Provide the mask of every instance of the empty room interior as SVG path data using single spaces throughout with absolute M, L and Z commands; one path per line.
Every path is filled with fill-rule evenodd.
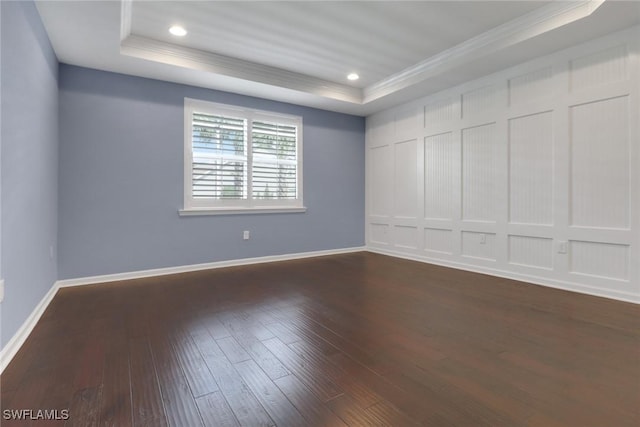
M 637 427 L 640 423 L 640 1 L 596 0 L 550 1 L 1 1 L 0 6 L 0 394 L 0 426 L 286 426 Z

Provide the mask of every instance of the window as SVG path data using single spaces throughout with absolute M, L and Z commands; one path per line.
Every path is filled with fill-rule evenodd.
M 300 117 L 247 109 L 185 98 L 185 196 L 183 214 L 220 213 L 243 213 L 304 211 L 302 200 L 302 118 Z

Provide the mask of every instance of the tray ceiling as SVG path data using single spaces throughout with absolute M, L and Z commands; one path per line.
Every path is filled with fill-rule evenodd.
M 387 1 L 330 2 L 324 1 L 274 2 L 216 1 L 125 1 L 38 2 L 38 8 L 59 60 L 71 64 L 211 88 L 344 112 L 363 115 L 443 89 L 449 86 L 585 40 L 640 22 L 640 3 L 595 0 L 563 2 L 511 1 L 437 1 L 409 2 Z M 189 32 L 183 38 L 168 33 L 169 26 L 182 25 Z M 360 74 L 360 80 L 352 82 L 345 77 L 352 72 Z

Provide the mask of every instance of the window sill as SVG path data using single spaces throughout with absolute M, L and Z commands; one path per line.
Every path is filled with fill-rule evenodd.
M 220 215 L 256 214 L 296 213 L 304 213 L 308 209 L 305 207 L 260 207 L 256 208 L 198 208 L 180 209 L 178 212 L 180 216 L 197 216 Z

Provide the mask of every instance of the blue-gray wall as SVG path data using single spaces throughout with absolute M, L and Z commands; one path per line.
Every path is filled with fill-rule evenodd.
M 6 290 L 1 319 L 2 345 L 6 344 L 57 279 L 57 266 L 55 255 L 57 244 L 58 182 L 58 63 L 33 2 L 2 2 L 1 22 L 1 123 L 1 163 L 2 206 L 1 217 L 2 271 L 5 281 Z M 50 246 L 54 251 L 54 257 L 50 258 Z
M 364 118 L 357 117 L 233 94 L 65 65 L 60 65 L 59 278 L 63 279 L 242 258 L 360 246 L 364 245 Z M 177 212 L 183 201 L 183 97 L 199 99 L 303 116 L 304 202 L 308 209 L 307 213 L 255 215 L 179 217 Z M 251 230 L 251 239 L 243 242 L 241 230 Z

